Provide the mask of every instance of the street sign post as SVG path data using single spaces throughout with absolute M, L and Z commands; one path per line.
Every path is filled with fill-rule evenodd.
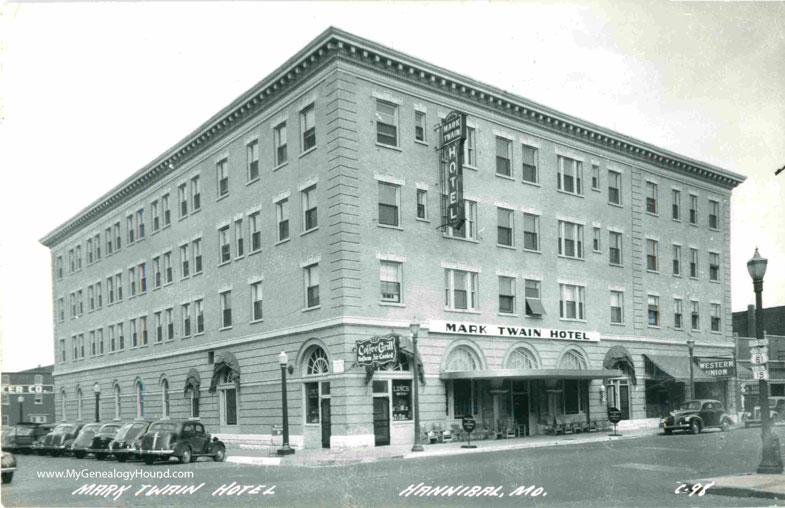
M 609 436 L 621 436 L 617 432 L 616 427 L 618 423 L 622 419 L 622 415 L 621 411 L 617 408 L 613 407 L 609 407 L 607 411 L 608 416 L 608 420 L 614 425 L 614 433 Z
M 462 429 L 468 433 L 468 440 L 467 445 L 463 445 L 462 448 L 476 448 L 476 445 L 471 445 L 471 434 L 476 427 L 476 422 L 472 416 L 467 414 L 463 417 L 462 422 Z

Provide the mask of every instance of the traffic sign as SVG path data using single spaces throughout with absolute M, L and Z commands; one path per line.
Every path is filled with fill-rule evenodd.
M 471 433 L 476 427 L 476 423 L 475 419 L 471 416 L 469 415 L 465 415 L 462 420 L 462 424 L 463 430 L 467 432 L 467 433 Z
M 756 365 L 768 364 L 768 358 L 767 354 L 752 354 L 751 357 L 751 364 Z
M 764 364 L 762 365 L 751 365 L 751 370 L 754 372 L 766 371 L 768 370 L 766 365 Z
M 617 408 L 613 407 L 609 407 L 607 411 L 609 421 L 614 425 L 621 421 L 622 414 L 620 410 Z
M 769 373 L 766 369 L 762 371 L 753 371 L 753 379 L 762 380 L 768 380 L 769 378 Z
M 763 339 L 757 340 L 751 340 L 749 344 L 750 347 L 764 347 L 769 345 L 769 341 L 767 337 Z

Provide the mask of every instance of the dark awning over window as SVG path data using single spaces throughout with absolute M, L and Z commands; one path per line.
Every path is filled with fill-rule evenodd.
M 633 385 L 637 384 L 635 373 L 635 368 L 630 353 L 622 346 L 614 346 L 609 349 L 605 356 L 603 363 L 603 367 L 606 369 L 618 369 L 631 378 Z
M 411 369 L 414 359 L 414 349 L 412 340 L 408 338 L 395 335 L 398 345 L 398 351 L 399 357 L 397 361 L 402 364 L 404 358 L 409 364 Z M 417 360 L 418 376 L 420 381 L 425 385 L 424 367 L 418 351 Z M 371 380 L 376 369 L 373 365 L 365 365 L 366 375 L 365 383 L 367 384 Z
M 596 369 L 497 369 L 493 370 L 451 371 L 442 371 L 440 377 L 442 379 L 487 379 L 500 378 L 523 379 L 604 379 L 618 377 L 622 376 L 622 372 L 618 370 Z
M 192 390 L 196 398 L 199 398 L 199 393 L 201 381 L 200 374 L 196 369 L 193 368 L 189 370 L 186 379 L 184 389 L 184 395 L 188 396 L 188 391 Z
M 229 380 L 234 382 L 238 391 L 240 388 L 240 368 L 239 363 L 233 354 L 227 351 L 216 354 L 214 362 L 213 372 L 209 391 L 212 393 L 216 391 L 217 386 L 221 381 L 222 378 L 225 374 Z
M 670 356 L 646 354 L 644 355 L 658 368 L 669 377 L 679 381 L 690 381 L 690 360 L 689 356 Z M 703 382 L 714 382 L 719 379 L 705 375 L 696 364 L 693 368 L 694 381 Z
M 540 299 L 530 298 L 525 298 L 527 309 L 531 315 L 545 315 L 545 310 Z

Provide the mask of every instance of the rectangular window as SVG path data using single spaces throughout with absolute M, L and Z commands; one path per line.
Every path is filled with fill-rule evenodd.
M 168 284 L 173 281 L 173 273 L 171 256 L 171 252 L 168 252 L 163 255 L 164 263 L 164 267 L 165 283 Z
M 115 285 L 117 296 L 116 300 L 119 301 L 117 302 L 122 301 L 123 297 L 122 280 L 122 275 L 119 273 L 115 275 Z
M 608 181 L 609 203 L 617 205 L 622 205 L 621 194 L 621 173 L 614 171 L 608 170 Z
M 143 316 L 139 318 L 140 325 L 140 329 L 141 345 L 145 347 L 148 343 L 147 317 L 148 316 Z
M 681 221 L 681 212 L 680 214 L 681 206 L 681 191 L 673 189 L 672 192 L 672 219 L 677 221 Z
M 255 252 L 261 250 L 261 233 L 260 212 L 255 212 L 250 214 L 248 219 L 249 225 L 249 233 L 251 241 L 251 252 Z
M 681 274 L 681 246 L 674 244 L 673 247 L 673 275 L 680 276 Z
M 289 208 L 288 199 L 284 199 L 276 203 L 277 236 L 277 241 L 280 242 L 289 238 Z
M 524 243 L 524 250 L 538 251 L 540 250 L 539 237 L 539 223 L 540 217 L 537 215 L 525 213 L 523 215 Z
M 376 103 L 376 119 L 377 143 L 390 146 L 397 147 L 398 117 L 398 107 L 393 104 L 377 100 Z
M 185 244 L 179 247 L 180 252 L 181 268 L 181 278 L 185 278 L 190 276 L 190 258 L 188 250 L 188 244 Z
M 287 129 L 286 122 L 282 122 L 275 127 L 273 131 L 275 158 L 275 163 L 276 167 L 282 165 L 287 162 Z
M 380 270 L 381 302 L 402 303 L 401 280 L 402 264 L 397 262 L 385 261 L 380 261 Z
M 163 327 L 162 314 L 160 311 L 154 313 L 155 340 L 156 343 L 160 343 L 164 341 L 163 331 Z
M 87 263 L 88 265 L 93 263 L 93 243 L 91 238 L 90 238 L 86 241 Z
M 198 274 L 202 272 L 202 261 L 201 242 L 201 238 L 199 238 L 192 241 L 192 250 L 194 265 L 194 274 Z
M 648 295 L 648 325 L 656 327 L 660 326 L 659 298 L 658 296 Z
M 100 234 L 96 234 L 94 237 L 93 245 L 94 245 L 95 256 L 94 256 L 96 261 L 100 260 L 101 258 L 101 249 Z
M 159 288 L 162 283 L 162 277 L 160 261 L 160 257 L 153 258 L 154 282 L 154 288 Z
M 646 209 L 647 213 L 654 214 L 658 214 L 658 187 L 656 183 L 646 181 Z
M 510 152 L 511 148 L 511 142 L 507 139 L 499 137 L 496 137 L 496 174 L 504 176 L 511 177 L 512 175 L 511 156 Z
M 220 293 L 219 296 L 221 315 L 221 328 L 227 328 L 232 326 L 232 319 L 231 296 L 231 291 L 225 291 L 227 292 Z
M 611 323 L 620 324 L 624 322 L 623 315 L 623 304 L 624 300 L 623 296 L 623 292 L 610 290 L 610 297 Z
M 136 272 L 135 268 L 128 268 L 129 293 L 129 297 L 133 297 L 136 296 Z
M 237 219 L 234 224 L 235 226 L 234 230 L 236 249 L 236 257 L 242 257 L 244 254 L 244 245 L 243 230 L 242 219 Z
M 180 205 L 179 208 L 179 217 L 182 218 L 188 215 L 188 197 L 187 184 L 183 183 L 178 188 L 178 200 Z
M 88 310 L 91 312 L 95 310 L 95 303 L 94 290 L 92 285 L 91 285 L 87 287 L 88 299 Z
M 690 207 L 689 211 L 690 217 L 690 225 L 697 225 L 698 207 L 698 196 L 691 193 L 690 198 Z
M 700 331 L 699 301 L 691 301 L 692 310 L 691 315 L 691 327 L 693 331 Z
M 719 202 L 711 200 L 709 200 L 709 228 L 713 230 L 719 230 Z
M 558 223 L 559 228 L 558 249 L 559 255 L 578 259 L 583 259 L 583 226 L 581 225 L 560 220 Z
M 97 302 L 97 308 L 102 308 L 103 302 L 103 295 L 101 282 L 97 282 L 95 285 L 96 298 Z
M 75 270 L 75 254 L 73 249 L 70 249 L 68 253 L 69 255 L 69 273 L 73 273 Z
M 138 265 L 137 270 L 139 281 L 139 293 L 146 293 L 146 263 L 142 263 Z
M 174 340 L 174 328 L 173 313 L 173 309 L 169 308 L 164 311 L 165 321 L 167 332 L 167 340 Z
M 318 263 L 304 268 L 304 275 L 306 302 L 305 300 L 306 308 L 313 308 L 320 305 L 319 278 Z
M 596 164 L 592 164 L 592 190 L 600 190 L 600 167 Z
M 59 298 L 57 307 L 58 309 L 58 321 L 62 323 L 64 320 L 65 315 L 64 300 L 63 298 Z
M 656 240 L 648 239 L 646 240 L 647 250 L 647 270 L 655 272 L 659 270 L 658 242 Z
M 446 297 L 445 304 L 447 309 L 454 310 L 468 310 L 479 311 L 478 288 L 478 274 L 474 272 L 446 269 L 445 272 L 445 285 Z
M 513 277 L 499 276 L 499 313 L 515 314 L 516 306 L 515 299 L 516 295 L 515 286 L 515 280 Z
M 112 229 L 113 228 L 109 227 L 105 229 L 105 234 L 106 254 L 107 256 L 113 254 L 113 234 Z
M 399 215 L 400 193 L 400 187 L 389 183 L 379 182 L 378 185 L 379 196 L 378 209 L 379 216 L 378 217 L 379 224 L 398 227 L 400 223 Z
M 189 337 L 191 334 L 191 321 L 190 304 L 186 303 L 181 305 L 182 327 L 183 337 Z
M 171 223 L 171 213 L 169 205 L 169 193 L 162 195 L 161 202 L 161 206 L 163 218 L 163 227 L 168 227 Z
M 412 419 L 411 380 L 392 380 L 392 399 L 393 421 L 411 421 Z
M 252 321 L 259 321 L 263 319 L 263 305 L 262 284 L 260 281 L 251 284 L 251 304 L 252 313 L 251 311 Z
M 82 260 L 81 249 L 81 245 L 76 246 L 76 265 L 77 270 L 81 270 L 82 268 Z
M 137 235 L 138 239 L 144 238 L 145 234 L 144 211 L 145 210 L 141 209 L 136 212 L 136 219 Z
M 194 301 L 194 307 L 196 319 L 196 334 L 200 334 L 204 332 L 205 327 L 204 322 L 204 313 L 203 302 L 201 299 Z
M 583 408 L 583 398 L 582 382 L 578 380 L 563 380 L 564 408 L 564 414 L 578 414 Z
M 674 329 L 683 329 L 683 303 L 681 299 L 675 298 L 674 301 Z
M 541 302 L 541 282 L 537 280 L 527 279 L 525 281 L 525 315 L 530 316 L 539 317 L 545 314 L 544 308 Z
M 133 216 L 130 215 L 126 217 L 127 236 L 129 245 L 133 243 L 135 239 L 135 231 L 133 221 Z
M 315 107 L 313 103 L 305 108 L 300 113 L 300 121 L 302 140 L 302 152 L 308 151 L 316 146 L 315 121 Z
M 466 139 L 464 143 L 464 165 L 472 167 L 476 167 L 476 129 L 472 127 L 466 126 Z
M 83 293 L 81 289 L 77 291 L 78 315 L 79 313 L 80 317 L 84 312 L 83 297 Z
M 473 404 L 472 403 L 472 380 L 468 379 L 457 379 L 452 381 L 453 403 L 453 416 L 458 419 L 463 418 L 464 415 L 472 415 Z
M 229 173 L 228 160 L 225 159 L 220 161 L 216 164 L 217 184 L 218 194 L 219 198 L 229 194 Z
M 138 346 L 138 342 L 137 321 L 134 319 L 129 320 L 129 324 L 131 336 L 131 347 L 134 348 Z
M 57 256 L 56 261 L 56 266 L 55 270 L 56 274 L 58 280 L 61 280 L 63 277 L 63 261 L 62 256 Z
M 690 278 L 698 278 L 698 250 L 691 248 L 690 251 Z
M 584 306 L 584 296 L 585 288 L 581 286 L 565 284 L 560 284 L 560 318 L 565 319 L 574 319 L 581 320 L 585 319 Z
M 160 219 L 160 215 L 159 204 L 158 200 L 151 201 L 152 232 L 157 232 L 161 226 Z
M 219 262 L 222 264 L 231 261 L 231 247 L 230 240 L 229 227 L 225 226 L 219 230 L 219 253 L 220 251 Z
M 77 306 L 75 293 L 71 293 L 70 296 L 71 312 L 70 317 L 74 319 L 77 315 Z
M 582 162 L 562 156 L 558 156 L 557 188 L 565 192 L 579 195 L 583 195 L 582 184 Z
M 302 203 L 304 232 L 314 229 L 318 226 L 316 189 L 316 185 L 302 191 L 301 196 Z
M 95 337 L 95 331 L 90 331 L 89 334 L 89 338 L 90 356 L 96 356 L 97 354 L 97 345 Z
M 522 145 L 522 177 L 523 181 L 531 183 L 539 183 L 538 160 L 538 148 L 525 145 Z
M 200 210 L 201 206 L 200 178 L 198 175 L 191 178 L 190 186 L 191 192 L 191 205 L 192 213 Z
M 427 220 L 427 190 L 418 189 L 416 193 L 417 204 L 416 215 L 418 219 Z
M 426 113 L 419 111 L 415 111 L 415 141 L 425 142 L 426 138 Z
M 475 202 L 467 200 L 464 201 L 465 213 L 465 220 L 458 228 L 448 227 L 447 230 L 447 236 L 475 240 L 477 239 L 477 206 Z
M 505 246 L 514 246 L 514 239 L 513 230 L 514 232 L 513 219 L 514 211 L 503 208 L 497 208 L 497 244 Z
M 246 145 L 247 167 L 247 177 L 248 181 L 256 180 L 259 176 L 259 147 L 258 140 L 254 140 Z
M 122 323 L 118 323 L 117 326 L 117 334 L 118 346 L 118 350 L 124 350 L 124 324 Z
M 117 345 L 115 335 L 115 328 L 113 325 L 109 325 L 111 326 L 108 326 L 108 332 L 109 352 L 113 352 L 117 350 Z
M 720 257 L 718 253 L 710 252 L 709 255 L 709 270 L 710 268 L 709 276 L 710 281 L 719 281 Z
M 721 308 L 720 304 L 716 304 L 712 303 L 710 311 L 711 311 L 711 331 L 716 332 L 720 332 L 721 324 Z
M 599 227 L 594 227 L 593 230 L 593 251 L 596 252 L 601 252 L 601 228 Z

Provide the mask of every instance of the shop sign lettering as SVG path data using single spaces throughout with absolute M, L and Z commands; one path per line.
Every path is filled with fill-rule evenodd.
M 462 323 L 464 322 L 432 320 L 429 327 L 430 333 L 444 333 L 466 335 L 492 336 L 549 339 L 569 340 L 595 342 L 601 340 L 598 332 L 590 331 L 536 328 L 529 327 L 492 324 Z
M 373 365 L 378 366 L 395 361 L 398 355 L 396 338 L 393 334 L 386 336 L 376 336 L 369 339 L 356 342 L 356 363 L 359 365 Z
M 698 365 L 702 372 L 708 376 L 715 377 L 731 377 L 735 375 L 734 363 L 732 359 L 698 359 Z
M 54 393 L 53 385 L 2 385 L 2 392 L 9 393 Z

